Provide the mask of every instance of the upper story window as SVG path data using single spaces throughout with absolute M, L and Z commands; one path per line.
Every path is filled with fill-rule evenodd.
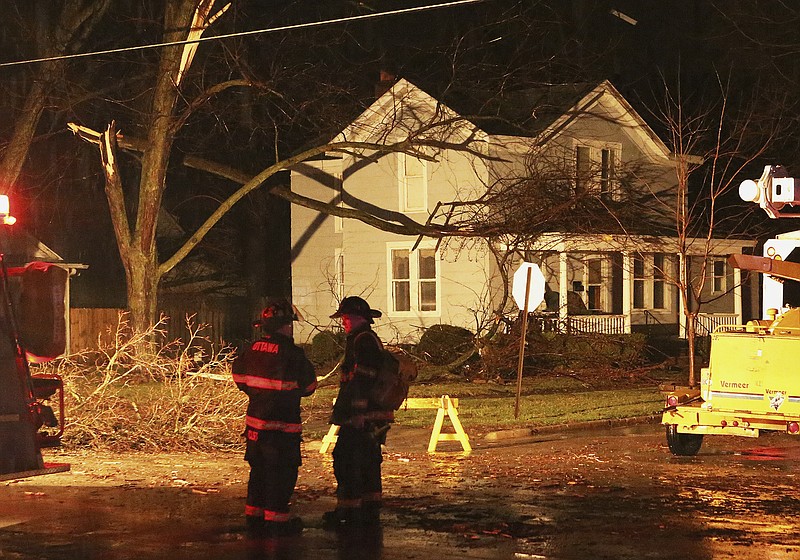
M 399 179 L 400 207 L 400 211 L 427 211 L 427 162 L 408 154 L 398 153 L 398 160 L 399 166 L 398 175 Z
M 341 169 L 331 174 L 333 175 L 334 187 L 336 192 L 335 203 L 339 208 L 344 208 L 343 195 L 343 179 Z M 340 216 L 334 216 L 334 233 L 341 233 L 344 229 L 344 218 Z
M 388 252 L 390 276 L 389 281 L 389 292 L 390 298 L 389 307 L 393 313 L 418 312 L 437 312 L 439 308 L 439 265 L 436 250 L 432 248 L 418 248 L 412 252 L 411 247 L 398 244 L 390 244 Z
M 617 143 L 576 142 L 574 154 L 575 176 L 575 187 L 577 193 L 590 193 L 599 195 L 605 199 L 619 199 L 619 193 L 617 171 L 621 153 L 621 145 Z

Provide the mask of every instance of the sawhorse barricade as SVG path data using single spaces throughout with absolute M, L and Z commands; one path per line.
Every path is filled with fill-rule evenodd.
M 464 452 L 471 452 L 471 447 L 468 436 L 464 430 L 458 416 L 458 399 L 444 395 L 438 398 L 407 398 L 398 411 L 413 409 L 438 409 L 428 446 L 428 453 L 434 453 L 440 441 L 459 441 Z M 320 453 L 326 453 L 335 443 L 338 437 L 339 426 L 331 425 L 327 434 L 323 438 Z M 441 433 L 446 413 L 455 429 L 455 433 Z

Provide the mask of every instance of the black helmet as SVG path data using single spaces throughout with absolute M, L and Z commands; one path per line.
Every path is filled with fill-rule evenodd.
M 283 326 L 297 320 L 297 316 L 293 307 L 286 299 L 276 299 L 269 302 L 267 306 L 262 310 L 260 319 L 253 323 L 253 327 L 259 327 L 266 331 L 274 331 Z
M 332 318 L 338 318 L 344 315 L 357 315 L 366 319 L 370 323 L 374 323 L 373 318 L 377 318 L 383 316 L 379 310 L 371 309 L 368 303 L 363 299 L 357 296 L 349 296 L 342 300 L 336 312 L 329 317 Z

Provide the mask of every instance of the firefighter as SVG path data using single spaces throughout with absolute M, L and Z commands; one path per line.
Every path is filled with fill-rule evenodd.
M 323 514 L 323 526 L 328 529 L 366 524 L 378 524 L 382 497 L 381 467 L 382 459 L 381 445 L 385 443 L 389 423 L 394 420 L 393 411 L 380 409 L 368 396 L 380 365 L 382 344 L 371 327 L 375 318 L 382 316 L 380 311 L 372 309 L 364 299 L 356 296 L 343 298 L 337 310 L 331 317 L 340 319 L 346 335 L 345 355 L 340 368 L 340 386 L 331 417 L 331 423 L 340 427 L 336 444 L 333 451 L 333 467 L 337 485 L 337 508 Z
M 294 344 L 292 323 L 297 317 L 291 305 L 285 299 L 270 302 L 254 325 L 263 331 L 263 336 L 238 355 L 233 364 L 233 378 L 239 388 L 249 396 L 249 402 L 246 414 L 246 448 L 245 459 L 250 466 L 245 515 L 247 529 L 252 535 L 280 536 L 300 533 L 303 527 L 302 520 L 289 514 L 289 502 L 294 490 L 301 461 L 301 397 L 313 394 L 317 384 L 314 369 L 302 350 Z

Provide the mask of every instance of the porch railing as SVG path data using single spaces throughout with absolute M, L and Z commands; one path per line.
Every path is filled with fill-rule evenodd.
M 740 324 L 741 320 L 738 314 L 732 313 L 701 313 L 697 315 L 696 332 L 699 336 L 708 336 L 719 326 L 723 326 L 736 325 Z
M 610 334 L 626 334 L 625 315 L 588 315 L 586 316 L 567 316 L 567 332 L 572 333 L 587 333 Z
M 531 318 L 542 331 L 578 334 L 626 334 L 626 315 L 577 315 L 569 316 L 563 319 L 557 316 L 543 316 L 539 315 Z

